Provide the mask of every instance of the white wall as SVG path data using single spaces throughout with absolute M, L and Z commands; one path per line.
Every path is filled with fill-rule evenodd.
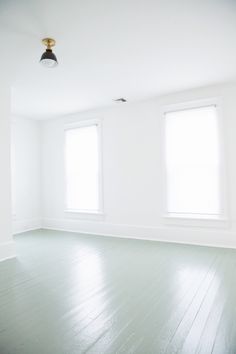
M 0 261 L 4 259 L 12 257 L 15 255 L 15 251 L 14 244 L 12 239 L 11 222 L 11 184 L 10 161 L 10 87 L 4 87 L 1 81 L 0 94 L 0 164 L 1 168 L 0 173 Z
M 41 131 L 40 122 L 34 120 L 17 117 L 12 117 L 11 125 L 12 145 L 12 194 L 13 208 L 12 212 L 13 222 L 13 232 L 16 233 L 32 229 L 39 228 L 41 225 L 41 152 L 40 145 Z
M 110 108 L 87 112 L 42 122 L 42 190 L 43 196 L 42 205 L 43 227 L 70 230 L 120 236 L 213 245 L 232 247 L 236 247 L 236 169 L 235 160 L 236 142 L 235 138 L 236 124 L 235 110 L 236 84 L 228 84 L 226 85 L 218 85 L 174 94 L 147 101 L 114 106 Z M 227 180 L 228 191 L 227 195 L 230 221 L 228 228 L 219 230 L 205 227 L 193 228 L 167 225 L 162 217 L 162 208 L 161 197 L 163 185 L 161 179 L 161 110 L 164 105 L 214 97 L 222 97 L 223 121 L 222 135 L 225 141 Z M 82 220 L 78 217 L 67 216 L 64 212 L 64 192 L 63 133 L 64 123 L 82 119 L 101 118 L 103 122 L 103 168 L 104 190 L 104 210 L 105 214 L 103 220 Z

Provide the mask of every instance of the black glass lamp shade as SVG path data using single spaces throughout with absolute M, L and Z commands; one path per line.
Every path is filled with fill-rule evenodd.
M 47 67 L 52 68 L 58 65 L 57 59 L 55 55 L 52 51 L 51 49 L 46 49 L 46 50 L 42 55 L 40 61 L 41 64 Z

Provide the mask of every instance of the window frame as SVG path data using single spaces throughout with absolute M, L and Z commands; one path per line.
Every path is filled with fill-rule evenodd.
M 103 174 L 102 151 L 102 120 L 97 118 L 95 119 L 91 119 L 81 120 L 65 124 L 64 127 L 64 133 L 63 131 L 64 137 L 64 212 L 68 218 L 72 218 L 93 219 L 98 220 L 103 219 L 104 214 L 103 181 Z M 99 206 L 98 210 L 93 210 L 71 209 L 67 207 L 66 199 L 67 197 L 66 169 L 66 133 L 68 130 L 81 128 L 86 127 L 94 126 L 95 125 L 97 126 L 98 138 L 98 159 L 99 163 L 98 170 L 98 190 L 99 196 L 98 203 L 99 201 Z
M 226 188 L 226 169 L 225 154 L 224 133 L 222 121 L 222 99 L 218 97 L 216 98 L 211 98 L 191 101 L 163 106 L 161 110 L 161 143 L 162 177 L 162 219 L 165 224 L 172 225 L 189 226 L 212 227 L 221 227 L 225 228 L 229 226 L 228 220 L 229 210 L 226 198 L 227 193 Z M 198 214 L 172 213 L 167 211 L 167 192 L 168 188 L 167 183 L 167 173 L 165 143 L 165 117 L 167 113 L 186 110 L 208 107 L 209 106 L 216 106 L 216 114 L 219 144 L 219 148 L 220 168 L 219 172 L 220 184 L 220 189 L 219 193 L 220 199 L 221 213 L 219 216 L 213 217 L 210 215 Z

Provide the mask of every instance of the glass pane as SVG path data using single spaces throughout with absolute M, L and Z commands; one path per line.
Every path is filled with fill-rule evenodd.
M 217 214 L 220 214 L 220 186 L 219 171 L 220 167 L 218 135 L 216 111 L 215 106 L 207 107 L 167 113 L 165 121 L 166 147 L 165 145 L 166 157 L 167 187 L 167 208 L 169 213 Z
M 75 210 L 96 211 L 99 209 L 99 165 L 98 142 L 98 127 L 95 125 L 66 130 L 65 158 L 66 168 L 66 201 L 67 209 Z

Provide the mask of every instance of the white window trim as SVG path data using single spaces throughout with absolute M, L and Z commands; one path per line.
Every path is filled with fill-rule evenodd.
M 212 98 L 167 105 L 162 107 L 161 112 L 161 144 L 162 182 L 162 219 L 164 223 L 168 225 L 185 226 L 191 226 L 225 228 L 229 228 L 229 217 L 228 219 L 229 211 L 228 204 L 226 198 L 227 193 L 226 186 L 226 168 L 225 157 L 224 134 L 222 120 L 222 99 L 218 97 L 216 98 Z M 165 117 L 166 113 L 175 112 L 179 110 L 199 108 L 208 106 L 216 106 L 217 114 L 217 120 L 219 139 L 220 167 L 220 202 L 222 213 L 214 217 L 213 215 L 202 215 L 198 214 L 170 213 L 167 210 L 167 194 L 166 171 L 165 148 Z
M 91 119 L 81 120 L 65 124 L 64 129 L 64 212 L 66 217 L 70 218 L 90 220 L 90 219 L 97 220 L 103 220 L 104 216 L 104 209 L 103 186 L 103 172 L 102 149 L 102 119 L 96 118 L 98 119 Z M 98 176 L 99 180 L 99 210 L 94 210 L 68 209 L 66 205 L 66 177 L 65 179 L 66 174 L 65 165 L 66 167 L 65 158 L 65 134 L 67 130 L 85 127 L 94 126 L 92 125 L 96 125 L 98 129 L 98 144 L 99 166 L 99 172 Z

